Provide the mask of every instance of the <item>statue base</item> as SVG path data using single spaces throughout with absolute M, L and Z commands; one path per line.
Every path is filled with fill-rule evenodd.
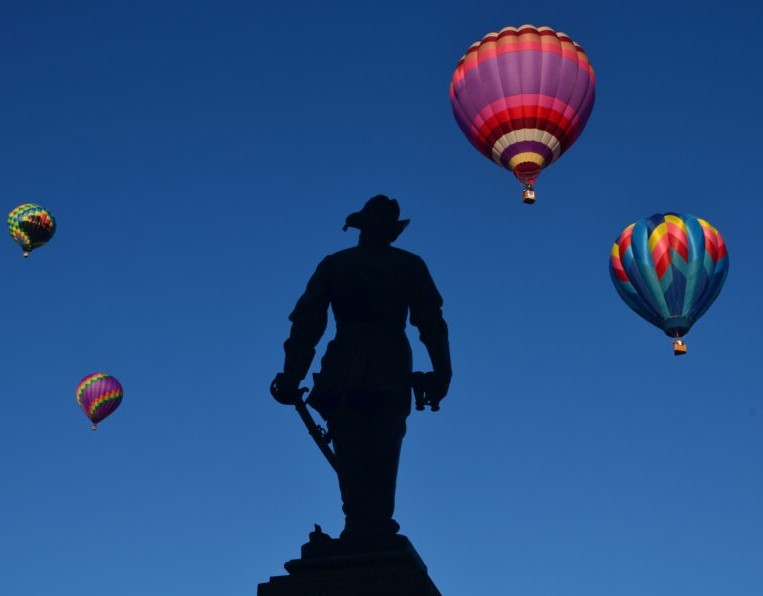
M 257 596 L 442 596 L 428 575 L 426 566 L 406 536 L 397 535 L 382 544 L 359 544 L 331 538 L 325 534 L 316 525 L 316 532 L 311 533 L 309 542 L 302 546 L 301 558 L 289 561 L 283 565 L 290 575 L 270 577 L 270 582 L 258 585 Z

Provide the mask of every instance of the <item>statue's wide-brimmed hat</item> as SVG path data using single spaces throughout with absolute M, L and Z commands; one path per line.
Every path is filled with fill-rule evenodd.
M 398 203 L 395 199 L 391 199 L 385 195 L 376 195 L 367 201 L 362 210 L 348 215 L 343 229 L 346 231 L 350 226 L 362 230 L 372 230 L 393 232 L 396 238 L 409 224 L 409 219 L 399 220 L 400 208 Z

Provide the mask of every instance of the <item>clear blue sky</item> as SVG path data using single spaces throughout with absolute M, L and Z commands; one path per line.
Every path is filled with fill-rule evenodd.
M 321 257 L 356 242 L 356 232 L 342 233 L 344 218 L 377 192 L 396 197 L 411 224 L 397 244 L 424 257 L 445 299 L 456 375 L 440 413 L 412 414 L 400 468 L 397 516 L 444 595 L 609 596 L 758 596 L 763 593 L 763 406 L 761 399 L 760 154 L 760 9 L 751 2 L 471 2 L 290 3 L 220 2 L 6 2 L 0 5 L 0 202 L 7 213 L 20 202 L 41 202 L 58 218 L 56 237 L 25 261 L 9 236 L 0 248 L 4 321 L 0 367 L 0 593 L 10 596 L 235 596 L 249 594 L 296 556 L 315 522 L 334 536 L 341 528 L 338 487 L 294 412 L 270 399 L 267 386 L 281 366 L 288 314 Z M 522 205 L 517 180 L 474 151 L 455 124 L 447 95 L 452 70 L 468 46 L 489 31 L 525 23 L 550 26 L 570 35 L 585 48 L 597 73 L 597 102 L 585 132 L 568 153 L 542 173 L 535 206 Z M 689 355 L 674 358 L 669 340 L 623 305 L 606 271 L 610 246 L 622 229 L 636 219 L 664 211 L 684 211 L 710 220 L 727 239 L 730 274 L 718 301 L 688 335 Z M 120 378 L 126 392 L 121 408 L 94 433 L 75 402 L 74 389 L 84 374 L 103 370 Z M 417 369 L 429 364 L 413 335 Z

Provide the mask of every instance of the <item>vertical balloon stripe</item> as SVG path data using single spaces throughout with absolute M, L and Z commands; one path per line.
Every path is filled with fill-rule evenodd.
M 555 124 L 559 125 L 566 133 L 557 135 L 562 143 L 560 154 L 567 150 L 575 140 L 577 129 L 580 124 L 578 110 L 574 108 L 571 112 L 567 109 L 572 106 L 578 107 L 577 104 L 570 104 L 570 99 L 572 92 L 570 81 L 573 76 L 572 72 L 580 72 L 580 67 L 569 60 L 562 60 L 559 64 L 558 73 L 554 72 L 554 64 L 550 61 L 546 61 L 544 68 L 544 79 L 547 91 L 546 95 L 554 98 L 553 115 L 558 114 L 562 117 L 554 118 Z
M 681 225 L 676 225 L 666 219 L 666 225 L 671 249 L 677 253 L 684 261 L 688 261 L 688 251 L 687 236 L 685 226 Z
M 674 305 L 669 298 L 668 293 L 669 290 L 673 284 L 674 280 L 674 274 L 672 269 L 670 266 L 670 261 L 668 261 L 668 265 L 662 278 L 659 279 L 660 287 L 662 293 L 665 299 L 669 314 L 677 314 L 675 311 Z M 667 256 L 670 257 L 670 253 L 668 250 Z M 659 266 L 656 263 L 655 267 Z M 680 306 L 679 311 L 680 313 Z
M 702 227 L 706 237 L 711 237 L 716 246 L 716 261 L 725 258 L 727 254 L 725 243 L 721 235 L 716 228 L 707 222 L 701 219 L 697 219 Z
M 610 262 L 611 269 L 617 281 L 629 282 L 627 275 L 623 266 L 620 260 L 619 244 L 614 243 L 612 247 Z
M 633 262 L 634 258 L 632 248 L 632 235 L 634 224 L 632 224 L 626 228 L 621 235 L 618 241 L 620 257 L 622 265 L 626 273 L 634 267 Z
M 659 325 L 661 318 L 655 314 L 653 310 L 642 298 L 637 292 L 631 282 L 617 279 L 612 269 L 609 270 L 616 289 L 621 298 L 633 311 L 646 320 L 655 325 Z
M 687 214 L 678 214 L 684 223 L 686 228 L 688 251 L 687 274 L 687 283 L 683 308 L 684 313 L 691 314 L 692 309 L 698 297 L 703 295 L 709 281 L 709 277 L 704 268 L 706 252 L 704 233 L 697 219 Z
M 660 314 L 658 305 L 653 301 L 647 301 L 637 290 L 627 272 L 635 279 L 640 286 L 645 285 L 635 264 L 632 247 L 632 235 L 635 224 L 630 224 L 623 231 L 613 246 L 610 261 L 610 273 L 618 293 L 626 304 L 640 316 L 654 325 L 658 325 L 662 318 Z
M 663 317 L 660 306 L 648 290 L 648 286 L 640 271 L 633 253 L 633 247 L 632 243 L 623 258 L 623 263 L 629 280 L 635 291 L 641 298 L 648 308 L 649 314 L 642 314 L 642 316 L 649 317 Z M 627 261 L 627 266 L 624 265 Z
M 619 249 L 619 253 L 623 259 L 630 246 L 632 241 L 632 234 L 633 228 L 635 224 L 630 224 L 632 225 L 627 226 L 618 239 L 617 242 Z M 627 261 L 623 264 L 627 266 Z M 632 251 L 630 255 L 632 258 Z
M 682 316 L 686 314 L 685 309 L 686 282 L 687 280 L 686 275 L 687 263 L 679 254 L 671 249 L 669 253 L 671 257 L 667 274 L 661 280 L 662 291 L 668 305 L 669 311 L 672 316 Z
M 455 102 L 453 92 L 451 89 L 451 103 L 457 123 L 466 137 L 475 148 L 489 158 L 491 158 L 491 146 L 481 132 L 484 122 L 481 115 L 477 115 L 471 120 L 466 111 L 469 98 L 466 92 L 462 93 L 460 102 Z
M 713 264 L 718 261 L 717 246 L 715 240 L 711 234 L 705 233 L 705 241 L 706 251 L 711 260 Z
M 698 219 L 703 231 L 706 249 L 715 263 L 726 256 L 726 250 L 724 242 L 720 234 L 714 227 L 704 220 Z
M 705 237 L 705 250 L 710 254 L 710 258 L 712 258 L 714 264 L 718 259 L 718 244 L 716 236 L 713 232 L 714 232 L 713 228 L 707 225 L 702 225 L 701 220 L 698 224 L 702 226 L 702 232 Z
M 575 87 L 570 99 L 567 103 L 571 105 L 584 106 L 580 113 L 580 121 L 573 132 L 576 138 L 582 130 L 590 115 L 593 104 L 592 92 L 593 94 L 594 83 L 590 77 L 585 74 L 581 69 L 575 73 L 576 79 Z
M 702 229 L 705 240 L 706 253 L 710 253 L 708 246 L 712 246 L 712 254 L 705 259 L 705 263 L 708 264 L 708 260 L 712 262 L 712 268 L 708 275 L 709 279 L 701 300 L 695 306 L 693 310 L 694 315 L 697 319 L 704 314 L 717 297 L 725 281 L 728 271 L 728 258 L 725 243 L 721 235 L 716 228 L 704 220 L 699 219 L 698 222 Z
M 642 283 L 637 285 L 634 281 L 634 286 L 642 297 L 647 296 L 649 303 L 656 306 L 655 312 L 663 317 L 667 317 L 671 314 L 664 298 L 649 244 L 650 230 L 655 228 L 654 222 L 640 220 L 634 227 L 631 247 L 633 251 L 635 268 L 638 272 Z
M 536 89 L 540 91 L 542 83 L 542 67 L 544 54 L 550 54 L 541 50 L 541 44 L 538 44 L 539 48 L 537 51 L 525 51 L 509 54 L 516 57 L 519 70 L 516 79 L 520 83 L 521 95 L 533 94 Z M 525 123 L 524 128 L 531 130 L 537 130 L 536 105 L 523 102 L 522 107 Z M 503 85 L 507 95 L 512 95 L 506 85 Z M 511 83 L 512 79 L 507 76 L 507 83 Z M 538 38 L 533 33 L 533 37 Z
M 701 300 L 690 313 L 693 318 L 697 319 L 702 316 L 717 298 L 725 281 L 728 270 L 728 260 L 724 259 L 719 265 L 713 275 Z
M 491 115 L 487 119 L 490 123 L 488 132 L 483 125 L 481 131 L 485 132 L 486 142 L 485 150 L 490 149 L 492 159 L 500 164 L 500 153 L 497 160 L 494 154 L 496 140 L 503 137 L 511 131 L 511 127 L 499 114 L 504 113 L 509 109 L 506 100 L 508 93 L 504 90 L 504 86 L 496 59 L 496 43 L 488 41 L 480 44 L 477 50 L 478 58 L 481 63 L 480 67 L 472 71 L 479 80 L 478 85 L 483 93 L 483 101 L 489 102 L 486 111 Z
M 667 229 L 666 224 L 662 223 L 654 227 L 648 238 L 649 248 L 658 278 L 661 280 L 670 264 L 670 256 L 669 251 L 670 247 L 669 240 L 667 233 Z
M 566 140 L 567 144 L 565 150 L 575 142 L 581 134 L 591 115 L 595 100 L 595 86 L 593 80 L 588 80 L 585 91 L 581 99 L 581 106 L 575 115 L 572 127 L 570 137 Z
M 536 130 L 542 130 L 544 134 L 538 140 L 552 150 L 553 159 L 544 158 L 544 164 L 538 164 L 543 167 L 558 159 L 564 149 L 562 142 L 571 127 L 569 121 L 565 123 L 567 128 L 559 125 L 562 119 L 560 114 L 549 109 L 540 102 L 531 100 L 527 102 L 528 107 L 534 111 L 535 117 L 532 128 Z M 538 88 L 543 89 L 553 88 L 555 90 L 550 94 L 542 94 L 546 97 L 558 98 L 559 79 L 548 81 L 553 75 L 552 56 L 561 55 L 561 41 L 554 35 L 545 32 L 540 35 L 542 51 L 538 53 L 539 63 L 537 71 L 538 77 Z M 538 174 L 533 175 L 533 182 Z
M 451 85 L 451 101 L 458 125 L 477 149 L 490 159 L 491 153 L 491 146 L 484 137 L 482 131 L 486 121 L 494 117 L 494 109 L 493 102 L 485 101 L 483 88 L 479 79 L 479 73 L 475 72 L 477 80 L 468 85 L 464 81 L 457 86 Z M 463 111 L 463 119 L 458 117 Z M 472 135 L 469 134 L 468 130 L 472 130 Z M 500 103 L 496 108 L 501 109 Z

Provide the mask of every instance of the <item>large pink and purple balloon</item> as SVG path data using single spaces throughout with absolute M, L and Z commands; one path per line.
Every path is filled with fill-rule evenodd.
M 102 372 L 91 374 L 83 378 L 77 386 L 76 395 L 77 401 L 86 415 L 93 423 L 93 430 L 96 430 L 98 423 L 111 414 L 119 407 L 123 396 L 123 388 L 117 379 L 110 375 Z
M 595 98 L 595 78 L 593 69 L 581 47 L 567 35 L 544 26 L 524 25 L 518 28 L 510 27 L 488 34 L 471 46 L 457 64 L 450 86 L 450 98 L 457 123 L 469 141 L 487 158 L 512 172 L 525 187 L 523 197 L 526 203 L 534 202 L 534 184 L 541 171 L 559 158 L 579 137 L 592 111 Z

